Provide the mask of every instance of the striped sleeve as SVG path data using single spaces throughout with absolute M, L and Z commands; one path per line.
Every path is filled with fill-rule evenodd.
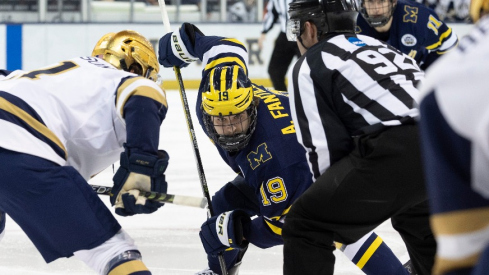
M 124 81 L 118 88 L 116 94 L 116 109 L 118 114 L 123 121 L 124 119 L 124 108 L 126 103 L 130 97 L 135 96 L 141 96 L 149 98 L 168 108 L 165 94 L 157 84 L 143 77 L 132 77 L 124 80 Z
M 269 0 L 266 6 L 266 12 L 263 19 L 262 29 L 262 33 L 267 33 L 273 26 L 273 25 L 277 20 L 278 14 L 275 8 L 275 1 L 277 0 Z
M 326 168 L 330 166 L 330 160 L 326 134 L 321 125 L 321 120 L 315 96 L 315 90 L 312 79 L 310 77 L 310 67 L 305 58 L 301 58 L 296 64 L 293 71 L 292 83 L 291 87 L 293 91 L 289 91 L 290 106 L 293 120 L 295 122 L 298 141 L 302 144 L 306 151 L 306 156 L 308 160 L 312 174 L 316 179 L 321 174 L 320 167 Z
M 432 34 L 433 38 L 429 38 L 430 44 L 425 47 L 430 52 L 435 52 L 438 54 L 443 54 L 454 48 L 458 45 L 458 39 L 457 35 L 453 31 L 453 29 L 443 22 L 437 18 L 436 14 L 429 15 L 429 20 L 427 26 L 429 30 L 427 34 Z
M 208 51 L 204 52 L 202 60 L 203 66 L 203 76 L 209 71 L 216 67 L 238 65 L 247 73 L 248 63 L 248 53 L 244 45 L 239 40 L 227 38 L 223 38 L 216 42 Z

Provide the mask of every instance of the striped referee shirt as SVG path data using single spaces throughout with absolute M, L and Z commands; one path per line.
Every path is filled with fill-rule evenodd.
M 371 37 L 352 34 L 334 34 L 310 48 L 297 62 L 292 72 L 292 85 L 289 85 L 289 93 L 292 116 L 294 121 L 298 139 L 306 150 L 307 158 L 315 180 L 332 164 L 347 155 L 353 148 L 353 137 L 378 131 L 384 127 L 412 123 L 418 115 L 417 102 L 419 95 L 416 84 L 425 76 L 413 59 L 384 43 Z
M 269 0 L 269 1 L 266 7 L 266 12 L 264 16 L 263 23 L 262 33 L 267 33 L 273 26 L 275 22 L 279 21 L 280 23 L 281 32 L 286 33 L 287 28 L 288 12 L 289 5 L 293 0 Z

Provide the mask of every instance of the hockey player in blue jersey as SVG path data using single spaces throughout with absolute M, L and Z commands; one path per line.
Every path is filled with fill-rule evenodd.
M 159 45 L 159 62 L 166 67 L 185 67 L 192 61 L 203 60 L 202 80 L 196 106 L 196 113 L 200 123 L 206 133 L 212 140 L 223 159 L 238 175 L 236 179 L 222 187 L 213 197 L 212 203 L 216 215 L 203 224 L 200 234 L 204 248 L 208 255 L 209 269 L 197 274 L 221 274 L 220 265 L 216 254 L 223 251 L 229 274 L 236 274 L 242 257 L 249 242 L 262 249 L 283 244 L 281 234 L 283 222 L 291 205 L 312 184 L 312 179 L 305 156 L 305 151 L 297 141 L 295 129 L 291 119 L 289 102 L 287 93 L 270 90 L 252 83 L 248 77 L 248 59 L 247 50 L 241 42 L 234 39 L 215 36 L 204 36 L 196 26 L 185 22 L 180 29 L 161 38 Z M 349 258 L 367 274 L 408 274 L 399 261 L 379 236 L 371 232 L 354 245 L 342 249 Z M 223 235 L 216 233 L 216 224 L 220 221 L 224 222 Z
M 123 275 L 130 274 L 151 274 L 143 262 L 137 246 L 86 181 L 120 159 L 120 165 L 113 179 L 114 183 L 110 200 L 117 214 L 127 216 L 142 213 L 151 213 L 162 207 L 160 203 L 150 201 L 139 195 L 140 191 L 166 192 L 167 186 L 164 173 L 168 164 L 168 155 L 158 148 L 160 126 L 167 112 L 165 93 L 157 82 L 159 67 L 156 55 L 150 42 L 137 32 L 129 30 L 108 34 L 101 38 L 95 47 L 92 56 L 78 57 L 32 71 L 0 71 L 0 127 L 2 131 L 0 139 L 0 237 L 5 226 L 5 213 L 17 223 L 33 243 L 47 263 L 62 257 L 74 257 L 82 261 L 99 274 Z
M 357 33 L 370 36 L 387 43 L 416 60 L 421 69 L 425 70 L 440 56 L 454 48 L 458 43 L 458 38 L 451 28 L 441 21 L 434 11 L 421 4 L 414 1 L 400 0 L 359 0 L 358 3 L 361 16 L 358 16 L 357 23 Z
M 425 80 L 421 86 L 422 97 L 420 105 L 420 123 L 426 178 L 431 210 L 431 223 L 438 245 L 433 275 L 484 275 L 489 273 L 489 111 L 489 91 L 487 78 L 489 70 L 489 16 L 487 15 L 478 21 L 468 35 L 461 39 L 459 47 L 428 69 Z M 489 14 L 489 0 L 471 0 L 471 16 L 476 22 L 482 14 Z

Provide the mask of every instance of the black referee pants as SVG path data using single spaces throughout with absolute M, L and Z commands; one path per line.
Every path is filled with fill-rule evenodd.
M 274 89 L 280 91 L 288 91 L 285 83 L 285 78 L 290 64 L 295 56 L 300 57 L 300 52 L 296 42 L 292 42 L 287 40 L 286 33 L 280 32 L 275 42 L 275 44 L 269 64 L 268 68 L 268 72 L 273 85 Z
M 393 228 L 398 231 L 405 243 L 411 259 L 418 274 L 430 274 L 434 261 L 436 243 L 429 225 L 429 213 L 422 169 L 417 126 L 413 125 L 392 127 L 380 133 L 355 138 L 355 148 L 350 154 L 334 164 L 295 202 L 287 215 L 283 229 L 284 247 L 284 274 L 333 274 L 334 268 L 333 241 L 349 244 L 353 243 L 391 217 Z

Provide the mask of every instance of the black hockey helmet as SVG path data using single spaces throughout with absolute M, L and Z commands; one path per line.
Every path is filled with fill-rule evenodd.
M 294 41 L 302 34 L 304 23 L 310 21 L 314 23 L 318 30 L 318 39 L 324 34 L 330 32 L 355 32 L 357 13 L 356 0 L 294 0 L 289 5 L 289 14 L 290 20 L 288 21 L 287 36 L 290 41 Z

